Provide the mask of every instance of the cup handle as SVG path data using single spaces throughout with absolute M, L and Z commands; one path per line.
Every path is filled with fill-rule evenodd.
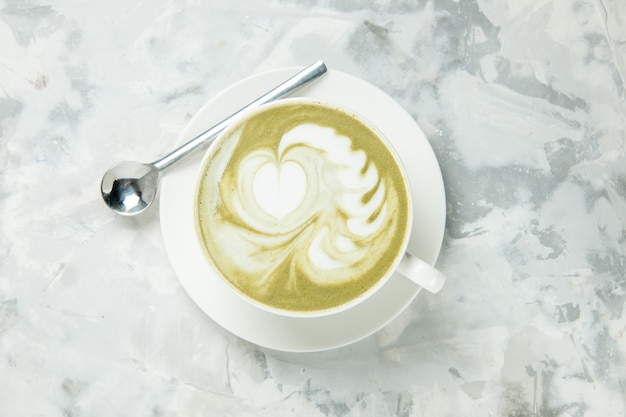
M 431 266 L 426 262 L 411 254 L 406 252 L 403 258 L 397 268 L 398 272 L 415 283 L 432 293 L 436 293 L 441 290 L 445 282 L 446 278 L 444 274 Z

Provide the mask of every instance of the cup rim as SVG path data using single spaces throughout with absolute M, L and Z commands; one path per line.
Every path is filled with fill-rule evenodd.
M 405 167 L 398 153 L 391 142 L 384 133 L 366 118 L 348 107 L 331 101 L 305 97 L 287 97 L 261 105 L 241 115 L 222 131 L 218 135 L 203 155 L 196 180 L 194 195 L 194 222 L 196 230 L 196 238 L 204 257 L 204 259 L 219 277 L 220 281 L 240 298 L 249 304 L 267 312 L 285 317 L 298 318 L 316 318 L 330 316 L 349 310 L 369 298 L 387 283 L 396 272 L 399 265 L 407 250 L 411 234 L 411 227 L 413 220 L 413 203 L 411 195 L 410 181 Z M 198 193 L 201 180 L 211 158 L 223 141 L 249 119 L 260 113 L 276 107 L 286 106 L 299 103 L 312 104 L 333 108 L 354 117 L 373 131 L 392 156 L 402 176 L 407 196 L 407 215 L 406 228 L 400 248 L 388 271 L 370 287 L 356 297 L 342 304 L 325 309 L 306 311 L 299 311 L 283 309 L 263 303 L 246 294 L 230 282 L 221 272 L 203 246 L 198 229 Z

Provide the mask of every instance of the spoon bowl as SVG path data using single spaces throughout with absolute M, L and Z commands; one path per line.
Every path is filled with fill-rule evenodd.
M 102 196 L 105 202 L 112 210 L 121 215 L 130 216 L 141 213 L 149 207 L 155 199 L 157 191 L 159 178 L 159 170 L 152 164 L 147 164 L 131 161 L 125 161 L 117 164 L 112 167 L 104 174 L 101 184 L 101 190 Z

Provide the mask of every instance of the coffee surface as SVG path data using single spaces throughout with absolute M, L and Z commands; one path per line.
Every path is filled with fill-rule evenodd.
M 214 268 L 239 291 L 257 301 L 275 308 L 296 312 L 325 310 L 348 302 L 362 294 L 378 282 L 392 267 L 407 238 L 409 215 L 407 185 L 393 155 L 373 130 L 343 110 L 313 102 L 287 102 L 268 108 L 239 124 L 216 143 L 203 167 L 196 194 L 196 225 L 201 245 Z

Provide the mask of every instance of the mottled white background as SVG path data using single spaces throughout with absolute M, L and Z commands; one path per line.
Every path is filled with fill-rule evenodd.
M 70 1 L 0 0 L 0 417 L 8 416 L 435 416 L 624 416 L 626 412 L 626 101 L 626 7 L 622 0 L 411 0 L 294 0 L 254 2 L 243 0 Z M 255 72 L 294 65 L 304 65 L 323 58 L 329 67 L 359 76 L 386 91 L 412 114 L 426 133 L 441 164 L 447 195 L 447 228 L 438 265 L 450 278 L 440 295 L 420 294 L 403 314 L 377 334 L 344 348 L 313 354 L 287 354 L 257 347 L 226 332 L 202 313 L 182 289 L 167 260 L 160 233 L 157 209 L 137 220 L 117 217 L 106 209 L 99 196 L 99 177 L 115 161 L 127 159 L 152 160 L 170 150 L 187 121 L 207 100 L 227 86 Z

